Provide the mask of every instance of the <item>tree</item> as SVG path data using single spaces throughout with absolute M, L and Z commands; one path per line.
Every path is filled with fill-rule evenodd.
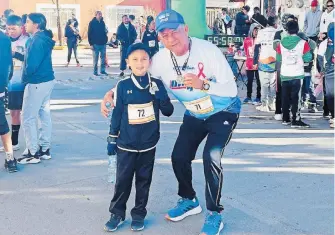
M 62 33 L 60 19 L 60 13 L 59 0 L 52 0 L 53 4 L 57 5 L 56 6 L 57 16 L 57 22 L 58 34 L 58 38 L 59 44 L 61 47 L 63 43 L 62 42 Z

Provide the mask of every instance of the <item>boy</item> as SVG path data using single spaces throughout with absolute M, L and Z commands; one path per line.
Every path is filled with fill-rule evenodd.
M 281 61 L 281 74 L 280 74 L 282 86 L 282 101 L 283 121 L 283 125 L 287 125 L 291 124 L 291 128 L 307 128 L 310 126 L 302 121 L 300 115 L 301 103 L 301 93 L 302 85 L 304 77 L 304 63 L 308 63 L 312 60 L 312 56 L 308 42 L 302 39 L 297 35 L 299 31 L 299 27 L 297 21 L 289 21 L 286 26 L 287 26 L 287 30 L 288 36 L 283 38 L 280 43 L 277 47 L 277 61 Z M 290 108 L 291 106 L 292 118 L 292 124 L 290 118 Z
M 29 37 L 24 35 L 22 29 L 22 18 L 16 15 L 12 15 L 7 18 L 6 28 L 11 41 L 12 54 L 13 58 L 13 63 L 14 67 L 13 76 L 8 85 L 8 108 L 10 111 L 12 122 L 12 133 L 11 138 L 12 140 L 13 150 L 16 151 L 20 149 L 18 139 L 21 121 L 20 118 L 22 107 L 24 90 L 25 86 L 22 82 L 22 67 L 24 59 L 26 48 L 26 44 Z M 5 148 L 1 147 L 0 151 L 3 152 Z
M 1 139 L 3 143 L 6 154 L 5 164 L 5 168 L 10 172 L 17 172 L 17 162 L 13 155 L 13 151 L 9 129 L 5 114 L 4 99 L 6 85 L 7 87 L 8 80 L 11 76 L 12 59 L 11 50 L 11 43 L 8 37 L 2 32 L 0 32 L 0 133 Z
M 156 147 L 158 141 L 160 136 L 159 129 L 159 109 L 165 117 L 172 115 L 174 109 L 166 90 L 161 80 L 151 77 L 148 71 L 150 64 L 150 49 L 140 42 L 132 45 L 128 48 L 126 60 L 127 64 L 132 67 L 132 74 L 128 77 L 120 81 L 116 86 L 115 95 L 115 107 L 113 111 L 108 141 L 108 155 L 115 155 L 117 152 L 117 172 L 114 196 L 110 205 L 111 218 L 105 225 L 105 230 L 111 232 L 115 231 L 125 221 L 126 204 L 130 195 L 134 173 L 136 176 L 136 197 L 135 206 L 131 212 L 132 219 L 131 230 L 136 231 L 144 230 L 144 219 L 147 213 L 146 207 L 149 195 L 149 191 L 152 178 Z

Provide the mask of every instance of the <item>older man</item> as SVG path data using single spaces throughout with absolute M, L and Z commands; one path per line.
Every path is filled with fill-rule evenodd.
M 180 198 L 176 207 L 168 211 L 166 218 L 172 221 L 179 221 L 190 215 L 199 214 L 202 210 L 192 184 L 192 170 L 191 163 L 201 142 L 207 137 L 203 153 L 203 161 L 204 165 L 207 215 L 201 234 L 206 235 L 218 234 L 224 228 L 221 214 L 223 207 L 220 203 L 223 178 L 223 172 L 221 164 L 221 159 L 225 148 L 231 139 L 232 133 L 238 121 L 241 104 L 237 94 L 237 89 L 232 71 L 224 56 L 216 46 L 206 41 L 188 36 L 188 27 L 180 14 L 172 10 L 165 10 L 156 17 L 156 28 L 165 47 L 152 58 L 151 73 L 156 76 L 160 76 L 167 87 L 184 106 L 186 110 L 176 143 L 172 155 L 172 163 L 175 175 L 179 184 L 178 194 Z M 105 96 L 101 105 L 102 113 L 106 116 L 108 112 L 104 105 L 107 101 L 112 102 L 113 91 L 109 91 Z

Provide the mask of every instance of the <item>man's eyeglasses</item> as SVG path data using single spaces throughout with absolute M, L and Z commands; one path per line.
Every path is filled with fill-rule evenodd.
M 334 7 L 334 5 L 327 5 L 327 7 Z

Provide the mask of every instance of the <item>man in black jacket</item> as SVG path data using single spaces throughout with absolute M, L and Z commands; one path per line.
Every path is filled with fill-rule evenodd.
M 119 26 L 117 30 L 117 40 L 119 40 L 121 44 L 121 52 L 120 71 L 121 69 L 120 77 L 124 76 L 124 70 L 126 70 L 127 65 L 125 59 L 126 61 L 126 54 L 129 46 L 133 44 L 135 41 L 137 37 L 137 33 L 135 27 L 130 23 L 127 15 L 122 16 L 122 22 Z
M 94 75 L 98 77 L 98 63 L 99 55 L 100 53 L 101 65 L 101 74 L 104 75 L 108 75 L 105 70 L 106 62 L 106 44 L 108 40 L 107 33 L 107 29 L 104 21 L 102 15 L 101 11 L 97 11 L 95 16 L 91 21 L 89 24 L 88 31 L 88 39 L 89 43 L 92 48 L 93 52 L 94 66 Z
M 260 24 L 264 29 L 267 25 L 267 20 L 264 16 L 260 14 L 260 9 L 259 7 L 255 7 L 254 9 L 254 13 L 252 17 L 252 22 L 255 23 Z
M 1 138 L 6 154 L 5 164 L 5 168 L 10 172 L 17 172 L 17 162 L 13 155 L 13 151 L 12 147 L 11 136 L 8 124 L 6 119 L 4 103 L 5 89 L 7 85 L 8 81 L 12 74 L 12 60 L 11 41 L 4 33 L 0 31 L 0 134 Z
M 236 14 L 235 20 L 236 22 L 235 30 L 235 34 L 239 36 L 244 36 L 248 35 L 251 22 L 249 19 L 248 12 L 250 11 L 250 7 L 247 5 L 245 6 L 243 6 L 242 11 Z

